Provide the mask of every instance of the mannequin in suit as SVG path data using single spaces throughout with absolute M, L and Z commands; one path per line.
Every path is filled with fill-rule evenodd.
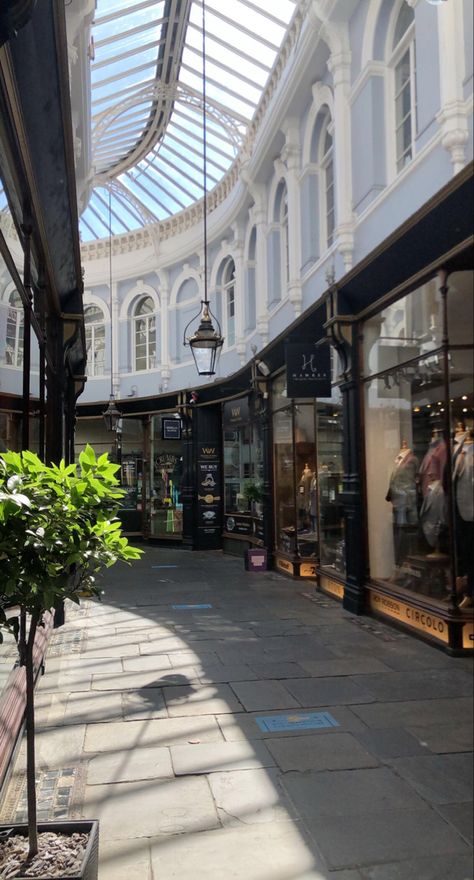
M 417 459 L 406 440 L 402 440 L 401 448 L 394 461 L 389 483 L 386 500 L 392 503 L 395 561 L 396 565 L 401 565 L 409 551 L 409 538 L 406 527 L 408 525 L 416 525 L 418 521 L 417 504 L 417 475 L 419 463 Z
M 459 443 L 453 454 L 453 479 L 455 506 L 456 543 L 458 568 L 457 586 L 464 594 L 459 607 L 469 607 L 473 605 L 474 585 L 474 432 L 472 428 Z

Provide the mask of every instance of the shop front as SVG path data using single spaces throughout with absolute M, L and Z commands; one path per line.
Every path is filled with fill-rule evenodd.
M 368 559 L 369 566 L 368 605 L 371 611 L 397 621 L 453 649 L 472 648 L 472 623 L 474 580 L 474 524 L 473 271 L 455 271 L 447 276 L 443 270 L 413 290 L 370 315 L 361 325 L 361 390 L 363 401 L 365 445 Z
M 225 402 L 222 406 L 223 452 L 223 482 L 224 494 L 223 525 L 223 549 L 227 552 L 241 555 L 244 551 L 253 547 L 262 547 L 265 541 L 264 526 L 264 500 L 265 496 L 264 463 L 265 451 L 262 424 L 258 403 L 253 396 L 246 396 Z M 214 479 L 212 474 L 208 474 L 209 486 L 213 488 Z

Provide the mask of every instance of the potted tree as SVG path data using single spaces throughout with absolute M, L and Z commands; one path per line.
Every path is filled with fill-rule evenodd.
M 37 825 L 35 778 L 34 659 L 35 637 L 50 610 L 68 598 L 78 604 L 83 593 L 100 598 L 100 590 L 94 577 L 104 566 L 109 567 L 119 560 L 128 562 L 139 557 L 142 551 L 129 545 L 121 533 L 120 523 L 116 516 L 122 493 L 115 475 L 119 467 L 109 461 L 106 453 L 97 458 L 92 447 L 88 446 L 79 456 L 79 465 L 52 464 L 47 466 L 32 452 L 8 452 L 0 454 L 0 567 L 2 574 L 0 593 L 0 639 L 2 627 L 12 630 L 17 640 L 20 666 L 25 667 L 26 679 L 27 795 L 28 809 L 28 825 L 0 829 L 0 876 L 11 878 L 34 876 L 47 880 L 61 878 L 92 880 L 98 876 L 98 822 L 60 822 Z M 80 864 L 67 873 L 61 865 L 70 860 L 62 857 L 72 839 L 81 852 Z M 46 833 L 50 851 L 57 850 L 49 866 L 42 851 L 42 833 Z M 33 872 L 35 859 L 45 866 L 40 873 L 24 874 L 27 870 Z M 83 839 L 77 835 L 86 834 L 88 843 L 82 852 Z M 2 860 L 2 854 L 9 862 L 8 874 Z
M 262 485 L 258 480 L 249 480 L 244 484 L 243 493 L 244 497 L 252 512 L 258 516 L 262 516 L 262 504 L 264 496 Z

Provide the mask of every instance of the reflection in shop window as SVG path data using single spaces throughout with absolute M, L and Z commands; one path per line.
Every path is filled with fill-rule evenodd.
M 6 334 L 6 339 L 5 360 L 6 364 L 16 367 L 21 367 L 23 362 L 24 313 L 22 302 L 19 293 L 14 289 L 9 298 Z
M 102 375 L 104 374 L 105 353 L 105 329 L 104 316 L 102 310 L 96 306 L 89 306 L 84 309 L 85 332 L 86 338 L 87 362 L 87 375 L 91 377 Z
M 136 371 L 149 370 L 153 369 L 156 364 L 156 332 L 154 308 L 154 303 L 151 297 L 143 297 L 138 303 L 135 310 L 133 322 L 134 328 L 134 367 Z

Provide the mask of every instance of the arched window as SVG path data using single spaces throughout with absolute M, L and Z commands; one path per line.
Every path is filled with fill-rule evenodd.
M 91 305 L 84 308 L 84 316 L 86 343 L 87 359 L 87 374 L 89 377 L 100 376 L 104 374 L 105 354 L 105 330 L 104 315 L 99 306 Z
M 6 335 L 5 363 L 17 367 L 22 367 L 23 363 L 24 320 L 24 312 L 21 298 L 17 290 L 13 290 L 9 296 Z
M 413 159 L 416 131 L 416 65 L 415 44 L 414 11 L 407 4 L 403 3 L 396 22 L 392 46 L 391 65 L 393 70 L 394 90 L 395 155 L 396 169 L 398 173 Z
M 235 317 L 235 265 L 233 259 L 230 258 L 225 265 L 222 278 L 222 282 L 225 316 L 225 335 L 228 347 L 235 345 L 236 338 Z
M 323 212 L 322 222 L 323 238 L 325 246 L 329 247 L 333 244 L 335 225 L 335 198 L 334 175 L 334 145 L 331 130 L 332 125 L 330 117 L 328 113 L 321 134 L 321 152 L 320 156 L 322 208 Z
M 142 297 L 138 302 L 134 311 L 133 324 L 134 354 L 134 365 L 136 371 L 152 370 L 155 366 L 156 358 L 156 339 L 155 310 L 154 303 L 151 297 Z
M 281 276 L 284 287 L 288 286 L 290 274 L 289 247 L 288 218 L 288 198 L 286 185 L 284 185 L 280 202 L 280 218 L 281 252 L 282 265 L 281 268 Z

